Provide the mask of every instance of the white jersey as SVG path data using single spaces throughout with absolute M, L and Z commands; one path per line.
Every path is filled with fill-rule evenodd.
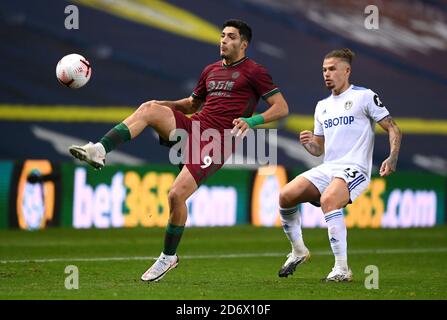
M 369 89 L 358 87 L 351 85 L 347 90 L 337 96 L 332 95 L 325 99 L 318 102 L 315 111 L 314 134 L 320 136 L 324 136 L 324 144 L 325 150 L 324 163 L 338 165 L 351 165 L 356 166 L 370 177 L 371 173 L 373 148 L 374 148 L 374 133 L 375 123 L 380 121 L 390 114 L 384 106 L 376 93 Z

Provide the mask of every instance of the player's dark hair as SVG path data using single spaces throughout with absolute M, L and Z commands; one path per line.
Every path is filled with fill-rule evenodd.
M 246 40 L 249 44 L 250 43 L 252 36 L 252 31 L 250 26 L 245 22 L 241 20 L 237 19 L 229 19 L 223 23 L 222 30 L 226 27 L 233 27 L 239 30 L 240 35 L 242 39 Z
M 351 66 L 352 61 L 355 56 L 355 53 L 351 50 L 348 48 L 342 48 L 344 49 L 340 49 L 334 50 L 325 55 L 325 59 L 331 58 L 333 57 L 338 58 L 350 64 Z

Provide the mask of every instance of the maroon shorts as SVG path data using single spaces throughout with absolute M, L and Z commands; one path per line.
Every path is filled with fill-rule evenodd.
M 198 121 L 194 121 L 181 112 L 174 110 L 173 111 L 176 123 L 176 128 L 185 130 L 188 137 L 187 147 L 184 148 L 183 163 L 187 168 L 199 186 L 206 178 L 207 178 L 219 170 L 223 165 L 225 161 L 231 154 L 234 149 L 233 147 L 225 149 L 224 143 L 223 132 L 216 129 L 216 132 L 220 132 L 220 139 L 215 140 L 211 138 L 203 141 L 202 134 L 207 128 L 201 128 Z

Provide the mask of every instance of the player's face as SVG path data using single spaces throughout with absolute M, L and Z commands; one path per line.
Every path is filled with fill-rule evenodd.
M 232 61 L 236 61 L 240 56 L 244 54 L 244 51 L 247 47 L 247 41 L 242 40 L 238 29 L 233 27 L 225 27 L 222 31 L 221 35 L 220 46 L 220 54 L 222 58 L 228 60 Z
M 324 60 L 322 69 L 323 73 L 323 77 L 325 82 L 326 87 L 331 90 L 339 90 L 348 83 L 348 80 L 350 72 L 350 67 L 348 63 L 337 58 L 332 57 Z

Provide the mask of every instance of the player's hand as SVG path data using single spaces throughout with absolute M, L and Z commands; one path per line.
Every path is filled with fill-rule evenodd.
M 305 145 L 311 142 L 312 142 L 314 134 L 310 131 L 309 130 L 305 130 L 300 132 L 300 136 L 299 137 L 301 144 Z
M 383 161 L 379 172 L 380 176 L 385 177 L 383 176 L 388 176 L 392 173 L 396 171 L 396 169 L 397 159 L 391 158 L 393 157 L 389 157 Z
M 248 132 L 249 127 L 248 123 L 243 120 L 238 118 L 239 119 L 234 119 L 233 122 L 234 127 L 231 131 L 231 134 L 236 134 L 236 138 L 237 137 L 241 136 L 243 139 Z

